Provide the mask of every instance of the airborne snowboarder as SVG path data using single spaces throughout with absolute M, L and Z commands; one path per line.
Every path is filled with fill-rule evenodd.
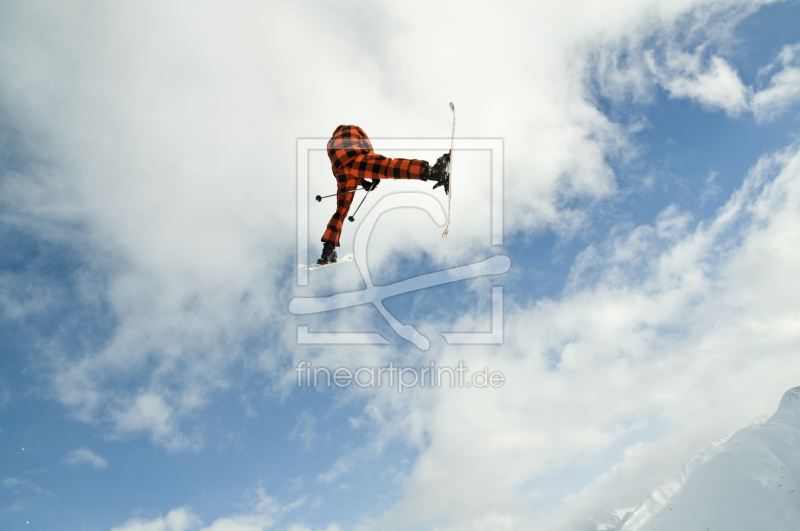
M 335 247 L 338 247 L 343 223 L 354 197 L 356 189 L 360 186 L 367 192 L 374 190 L 382 179 L 413 179 L 436 182 L 432 189 L 444 186 L 445 194 L 449 194 L 449 174 L 447 168 L 450 153 L 443 154 L 432 167 L 425 160 L 389 158 L 374 153 L 370 140 L 361 127 L 351 125 L 339 125 L 327 145 L 328 154 L 331 161 L 333 173 L 337 181 L 337 207 L 321 239 L 324 245 L 321 258 L 317 262 L 320 266 L 338 261 Z

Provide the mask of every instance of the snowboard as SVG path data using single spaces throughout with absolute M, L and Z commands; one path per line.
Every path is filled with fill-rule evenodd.
M 334 265 L 342 263 L 349 262 L 354 260 L 354 254 L 350 253 L 339 259 L 335 262 L 323 264 L 310 264 L 312 265 L 299 264 L 298 267 L 299 269 L 312 270 L 320 268 Z
M 453 114 L 453 123 L 451 137 L 451 148 L 450 148 L 447 166 L 448 184 L 445 188 L 446 193 L 448 197 L 447 226 L 442 234 L 442 238 L 448 238 L 451 221 L 451 209 L 452 187 L 451 177 L 452 173 L 452 166 L 453 146 L 455 126 L 456 122 L 454 105 L 451 101 L 449 105 Z

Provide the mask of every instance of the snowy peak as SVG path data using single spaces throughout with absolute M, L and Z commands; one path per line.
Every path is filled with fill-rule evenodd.
M 785 392 L 780 402 L 778 409 L 774 415 L 769 419 L 768 423 L 776 422 L 790 424 L 800 428 L 800 387 L 795 387 Z
M 788 390 L 784 394 L 781 400 L 779 407 L 779 411 L 783 409 L 789 409 L 796 410 L 800 409 L 800 386 Z
M 797 531 L 800 527 L 800 387 L 795 387 L 784 393 L 777 411 L 765 422 L 751 425 L 711 445 L 704 451 L 690 459 L 671 481 L 654 489 L 645 501 L 635 510 L 602 527 L 597 521 L 597 530 L 630 531 L 678 531 L 693 529 L 718 529 L 772 531 Z

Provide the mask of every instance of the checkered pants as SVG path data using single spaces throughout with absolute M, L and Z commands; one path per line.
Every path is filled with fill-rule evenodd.
M 338 247 L 343 224 L 355 195 L 353 191 L 366 179 L 422 179 L 424 171 L 428 164 L 425 160 L 390 158 L 375 154 L 367 134 L 359 127 L 350 125 L 341 125 L 335 131 L 327 146 L 328 153 L 336 180 L 338 193 L 347 192 L 337 196 L 337 208 L 330 220 L 321 242 L 332 242 Z

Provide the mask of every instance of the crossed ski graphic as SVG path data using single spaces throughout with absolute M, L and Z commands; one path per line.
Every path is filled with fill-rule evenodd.
M 367 254 L 367 242 L 377 220 L 382 213 L 393 208 L 404 207 L 416 207 L 427 211 L 439 226 L 445 225 L 445 217 L 441 204 L 428 194 L 418 193 L 399 193 L 386 196 L 374 207 L 359 227 L 355 239 L 355 260 L 366 286 L 364 290 L 342 293 L 326 297 L 294 298 L 290 301 L 289 311 L 296 315 L 317 313 L 347 308 L 371 302 L 397 334 L 422 350 L 427 350 L 430 345 L 429 340 L 418 332 L 413 326 L 400 323 L 383 305 L 383 300 L 393 296 L 448 283 L 489 275 L 503 274 L 510 269 L 511 261 L 509 257 L 504 255 L 497 255 L 479 262 L 442 271 L 427 274 L 383 286 L 376 286 L 372 283 L 366 260 Z

